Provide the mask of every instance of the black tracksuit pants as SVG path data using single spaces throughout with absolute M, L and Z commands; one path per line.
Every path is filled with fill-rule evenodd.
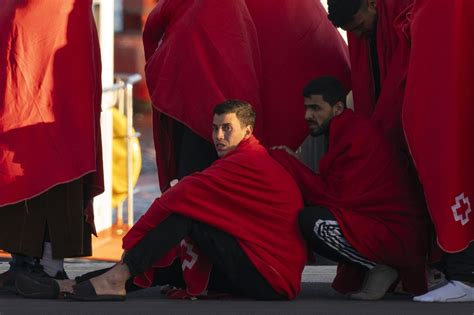
M 244 252 L 235 238 L 229 234 L 203 223 L 174 213 L 148 233 L 136 246 L 125 254 L 123 262 L 129 267 L 132 276 L 142 273 L 150 268 L 154 262 L 161 258 L 171 249 L 179 244 L 188 235 L 213 264 L 213 269 L 211 276 L 210 289 L 239 296 L 263 300 L 280 300 L 286 297 L 276 292 L 267 281 L 257 270 Z M 169 273 L 177 270 L 172 268 L 166 272 L 162 270 L 163 277 L 171 278 Z M 160 283 L 160 272 L 158 272 L 156 283 Z

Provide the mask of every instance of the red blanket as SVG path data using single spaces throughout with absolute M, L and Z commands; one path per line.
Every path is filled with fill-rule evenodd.
M 285 144 L 295 149 L 300 145 L 307 133 L 303 119 L 304 107 L 300 106 L 302 89 L 309 80 L 320 75 L 334 75 L 350 90 L 350 74 L 347 47 L 337 31 L 327 19 L 327 15 L 319 0 L 275 0 L 270 4 L 260 0 L 236 0 L 232 1 L 212 0 L 187 1 L 183 0 L 162 0 L 150 14 L 143 35 L 146 59 L 146 74 L 147 84 L 154 107 L 157 111 L 155 122 L 156 147 L 161 186 L 164 191 L 170 179 L 175 178 L 174 167 L 172 123 L 169 118 L 182 122 L 205 139 L 211 141 L 211 119 L 213 106 L 229 98 L 245 99 L 253 105 L 257 113 L 256 136 L 267 146 Z M 291 126 L 291 133 L 287 131 L 282 125 Z
M 418 0 L 414 5 L 411 32 L 412 49 L 403 114 L 403 121 L 409 147 L 417 168 L 424 190 L 430 214 L 435 226 L 440 247 L 447 252 L 456 252 L 465 249 L 474 238 L 474 150 L 472 138 L 474 131 L 472 120 L 474 116 L 474 108 L 471 103 L 474 98 L 474 90 L 472 82 L 472 75 L 474 68 L 473 50 L 474 26 L 473 16 L 474 4 L 473 0 L 440 1 Z
M 100 135 L 101 73 L 100 55 L 97 34 L 91 10 L 92 1 L 75 0 L 19 1 L 6 0 L 2 2 L 0 13 L 0 194 L 0 207 L 34 197 L 56 185 L 86 176 L 87 192 L 90 197 L 103 191 Z M 89 207 L 88 216 L 89 222 L 93 222 L 93 214 Z
M 375 262 L 392 266 L 399 270 L 406 289 L 418 295 L 426 290 L 424 267 L 424 262 L 426 251 L 426 231 L 423 201 L 420 194 L 416 194 L 417 189 L 412 185 L 413 180 L 408 177 L 407 165 L 402 165 L 394 148 L 367 118 L 347 110 L 342 114 L 334 118 L 330 124 L 329 149 L 321 160 L 319 166 L 320 174 L 316 174 L 293 157 L 281 150 L 273 151 L 272 155 L 287 169 L 292 173 L 303 194 L 303 199 L 312 204 L 327 207 L 336 218 L 348 242 L 364 256 Z M 348 277 L 350 266 L 341 267 L 333 285 L 338 290 L 344 293 L 357 290 L 361 283 L 357 283 L 355 278 Z
M 163 194 L 138 221 L 123 239 L 123 248 L 127 250 L 133 247 L 143 236 L 171 213 L 178 213 L 216 227 L 234 236 L 255 267 L 276 291 L 293 300 L 300 291 L 301 274 L 306 260 L 304 243 L 300 235 L 297 223 L 297 213 L 303 206 L 299 190 L 289 174 L 275 161 L 269 156 L 266 150 L 253 136 L 243 142 L 233 151 L 215 162 L 207 169 L 184 178 L 176 185 Z M 205 281 L 199 266 L 195 269 L 196 264 L 190 267 L 196 271 L 187 277 L 187 284 L 195 287 L 200 285 L 189 281 Z M 141 284 L 151 284 L 142 278 Z M 189 251 L 190 256 L 200 254 Z M 204 271 L 210 271 L 204 263 Z M 179 252 L 175 250 L 173 257 Z
M 352 33 L 348 33 L 348 38 L 352 75 L 352 86 L 355 112 L 369 116 L 388 135 L 393 142 L 400 146 L 405 146 L 401 122 L 401 111 L 403 100 L 409 52 L 409 47 L 406 45 L 400 29 L 403 24 L 409 17 L 407 8 L 413 0 L 377 0 L 376 5 L 378 16 L 376 28 L 376 44 L 380 73 L 380 95 L 376 102 L 375 97 L 375 91 L 368 38 L 359 38 Z

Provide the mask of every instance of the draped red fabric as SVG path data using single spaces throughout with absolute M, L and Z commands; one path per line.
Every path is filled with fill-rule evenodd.
M 42 1 L 22 0 L 18 1 L 8 0 L 2 2 L 0 13 L 0 200 L 0 207 L 34 197 L 58 184 L 68 182 L 86 175 L 87 191 L 90 198 L 103 190 L 100 132 L 101 70 L 99 44 L 91 9 L 93 1 L 73 0 L 60 0 Z M 89 206 L 88 221 L 93 223 L 93 214 Z
M 214 106 L 229 98 L 243 99 L 251 103 L 257 112 L 257 123 L 255 133 L 265 146 L 285 144 L 295 149 L 300 145 L 307 133 L 300 97 L 304 86 L 311 79 L 320 75 L 331 75 L 337 77 L 350 90 L 350 72 L 347 47 L 338 32 L 328 20 L 319 0 L 275 0 L 270 4 L 259 0 L 238 0 L 232 1 L 210 0 L 203 1 L 161 0 L 148 17 L 143 36 L 146 59 L 146 74 L 147 84 L 156 113 L 155 125 L 156 147 L 161 186 L 163 190 L 174 176 L 173 135 L 171 119 L 182 122 L 205 139 L 211 141 L 211 119 Z M 290 132 L 280 126 L 292 126 Z
M 126 251 L 131 248 L 145 235 L 171 213 L 178 213 L 218 228 L 234 236 L 255 267 L 276 291 L 293 300 L 300 291 L 301 274 L 306 260 L 305 246 L 298 228 L 297 213 L 303 206 L 299 190 L 292 178 L 279 164 L 270 157 L 267 150 L 252 136 L 243 142 L 234 150 L 212 164 L 209 168 L 185 177 L 176 185 L 165 192 L 138 221 L 123 239 L 123 247 Z
M 272 151 L 272 156 L 286 168 L 294 177 L 303 195 L 303 199 L 311 204 L 327 207 L 337 219 L 344 236 L 353 247 L 364 256 L 375 262 L 392 266 L 398 269 L 406 289 L 417 294 L 426 291 L 424 264 L 426 253 L 426 239 L 427 231 L 425 213 L 421 192 L 418 194 L 407 169 L 408 163 L 402 163 L 396 154 L 396 150 L 368 119 L 347 109 L 344 113 L 333 118 L 330 126 L 328 151 L 322 158 L 319 165 L 320 174 L 315 173 L 293 157 L 281 150 Z M 349 276 L 351 267 L 345 266 L 339 269 L 338 275 L 333 285 L 338 290 L 344 293 L 357 290 L 361 283 L 357 283 L 355 278 Z
M 409 55 L 409 47 L 404 44 L 406 40 L 401 29 L 409 17 L 409 7 L 414 0 L 376 0 L 376 6 L 378 17 L 376 28 L 376 45 L 380 74 L 380 95 L 376 101 L 376 98 L 368 38 L 364 37 L 359 38 L 351 32 L 347 34 L 348 38 L 351 66 L 353 99 L 355 112 L 369 116 L 381 128 L 393 142 L 402 147 L 406 146 L 401 124 L 401 114 Z
M 430 214 L 435 226 L 440 247 L 447 252 L 457 252 L 466 248 L 474 239 L 474 168 L 474 148 L 472 144 L 474 108 L 471 104 L 474 94 L 472 75 L 474 68 L 474 60 L 472 54 L 474 47 L 474 2 L 468 0 L 446 1 L 437 1 L 417 0 L 414 5 L 411 29 L 411 40 L 412 48 L 403 113 L 403 122 L 408 144 L 423 186 Z M 444 43 L 438 42 L 441 37 Z

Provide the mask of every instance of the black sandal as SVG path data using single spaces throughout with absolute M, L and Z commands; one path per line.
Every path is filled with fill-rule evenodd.
M 125 295 L 98 295 L 95 290 L 95 289 L 89 279 L 78 284 L 73 286 L 74 294 L 70 296 L 71 299 L 79 301 L 125 301 L 126 297 Z

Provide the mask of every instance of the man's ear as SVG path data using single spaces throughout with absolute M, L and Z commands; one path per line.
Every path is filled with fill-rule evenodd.
M 246 125 L 245 138 L 251 137 L 249 136 L 252 136 L 253 132 L 253 127 L 251 125 L 248 125 L 247 127 Z
M 370 10 L 371 9 L 375 10 L 376 6 L 376 0 L 367 0 L 367 6 Z
M 344 111 L 345 107 L 344 103 L 340 101 L 338 101 L 333 107 L 334 115 L 337 116 L 339 115 Z

